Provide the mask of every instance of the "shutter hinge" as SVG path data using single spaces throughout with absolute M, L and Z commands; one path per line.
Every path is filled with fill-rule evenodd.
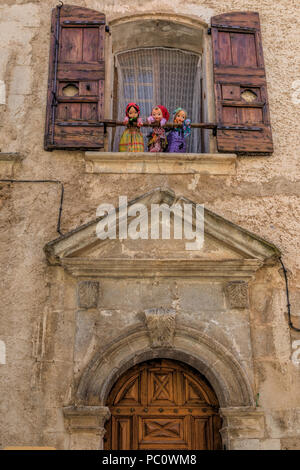
M 54 107 L 58 105 L 57 96 L 56 97 L 56 92 L 52 90 L 52 99 L 51 106 Z
M 210 35 L 211 35 L 211 30 L 210 26 L 207 30 L 207 34 Z
M 110 35 L 110 29 L 108 25 L 105 25 L 105 32 L 109 33 Z
M 213 129 L 213 136 L 217 136 L 217 129 L 218 129 L 216 125 Z

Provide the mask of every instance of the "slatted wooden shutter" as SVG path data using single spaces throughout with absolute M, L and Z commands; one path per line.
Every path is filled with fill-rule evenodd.
M 211 28 L 213 47 L 214 69 L 214 79 L 217 121 L 218 125 L 217 138 L 217 144 L 219 152 L 232 152 L 240 154 L 269 154 L 273 152 L 272 134 L 270 124 L 266 79 L 265 73 L 259 16 L 257 12 L 235 12 L 216 16 L 211 19 Z
M 51 41 L 50 52 L 49 73 L 46 120 L 45 145 L 45 150 L 60 149 L 97 149 L 103 147 L 103 127 L 98 121 L 103 118 L 104 106 L 104 52 L 105 30 L 105 16 L 101 13 L 88 9 L 67 5 L 55 8 L 52 12 Z

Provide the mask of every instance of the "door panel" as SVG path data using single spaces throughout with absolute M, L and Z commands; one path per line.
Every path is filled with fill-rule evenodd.
M 130 417 L 123 417 L 117 418 L 113 417 L 112 421 L 113 439 L 113 446 L 118 448 L 120 450 L 128 450 L 132 449 L 132 416 Z
M 154 416 L 150 417 L 139 417 L 139 449 L 153 449 L 157 448 L 162 449 L 188 449 L 189 425 L 187 421 L 189 417 L 183 417 L 172 416 L 168 417 Z

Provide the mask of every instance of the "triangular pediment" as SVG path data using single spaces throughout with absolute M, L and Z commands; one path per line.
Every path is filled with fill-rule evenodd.
M 150 216 L 153 204 L 162 205 L 167 208 L 175 206 L 184 209 L 185 205 L 190 205 L 192 213 L 192 229 L 196 226 L 196 203 L 181 196 L 176 196 L 172 190 L 168 189 L 157 188 L 127 203 L 125 212 L 122 207 L 116 209 L 116 217 L 113 226 L 115 230 L 116 238 L 100 239 L 97 234 L 97 228 L 100 222 L 103 226 L 108 222 L 107 216 L 99 217 L 92 221 L 47 244 L 45 250 L 48 260 L 52 264 L 60 264 L 68 267 L 77 265 L 77 272 L 81 264 L 94 270 L 98 267 L 98 271 L 107 272 L 110 265 L 122 271 L 122 266 L 134 266 L 138 269 L 139 275 L 143 275 L 143 264 L 148 266 L 150 271 L 156 266 L 165 265 L 176 266 L 179 262 L 187 270 L 201 264 L 209 269 L 210 264 L 223 263 L 234 266 L 251 265 L 258 267 L 264 264 L 269 263 L 280 255 L 279 250 L 272 244 L 225 219 L 204 207 L 202 214 L 204 222 L 204 234 L 203 245 L 198 249 L 187 249 L 187 243 L 192 241 L 186 239 L 182 228 L 183 238 L 179 239 L 174 239 L 174 224 L 177 220 L 177 215 L 170 217 L 170 239 L 161 239 L 161 233 L 158 240 L 151 237 L 154 224 L 162 224 Z M 122 239 L 118 236 L 121 226 L 126 220 L 126 227 L 137 221 L 136 217 L 127 214 L 138 204 L 145 206 L 144 216 L 139 219 L 143 224 L 147 217 L 147 234 L 145 239 L 132 239 L 130 235 Z

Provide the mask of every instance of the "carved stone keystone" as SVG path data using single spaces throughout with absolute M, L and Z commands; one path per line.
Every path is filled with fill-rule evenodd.
M 247 282 L 241 281 L 231 281 L 226 284 L 225 290 L 226 294 L 229 304 L 230 308 L 239 309 L 244 309 L 249 307 L 248 286 Z
M 95 281 L 80 281 L 78 284 L 78 304 L 80 308 L 93 308 L 97 307 L 99 292 L 99 282 Z
M 157 308 L 153 308 L 144 311 L 145 315 L 145 323 L 147 328 L 151 343 L 151 347 L 172 347 L 174 338 L 175 328 L 175 320 L 176 314 L 175 310 L 171 309 Z

